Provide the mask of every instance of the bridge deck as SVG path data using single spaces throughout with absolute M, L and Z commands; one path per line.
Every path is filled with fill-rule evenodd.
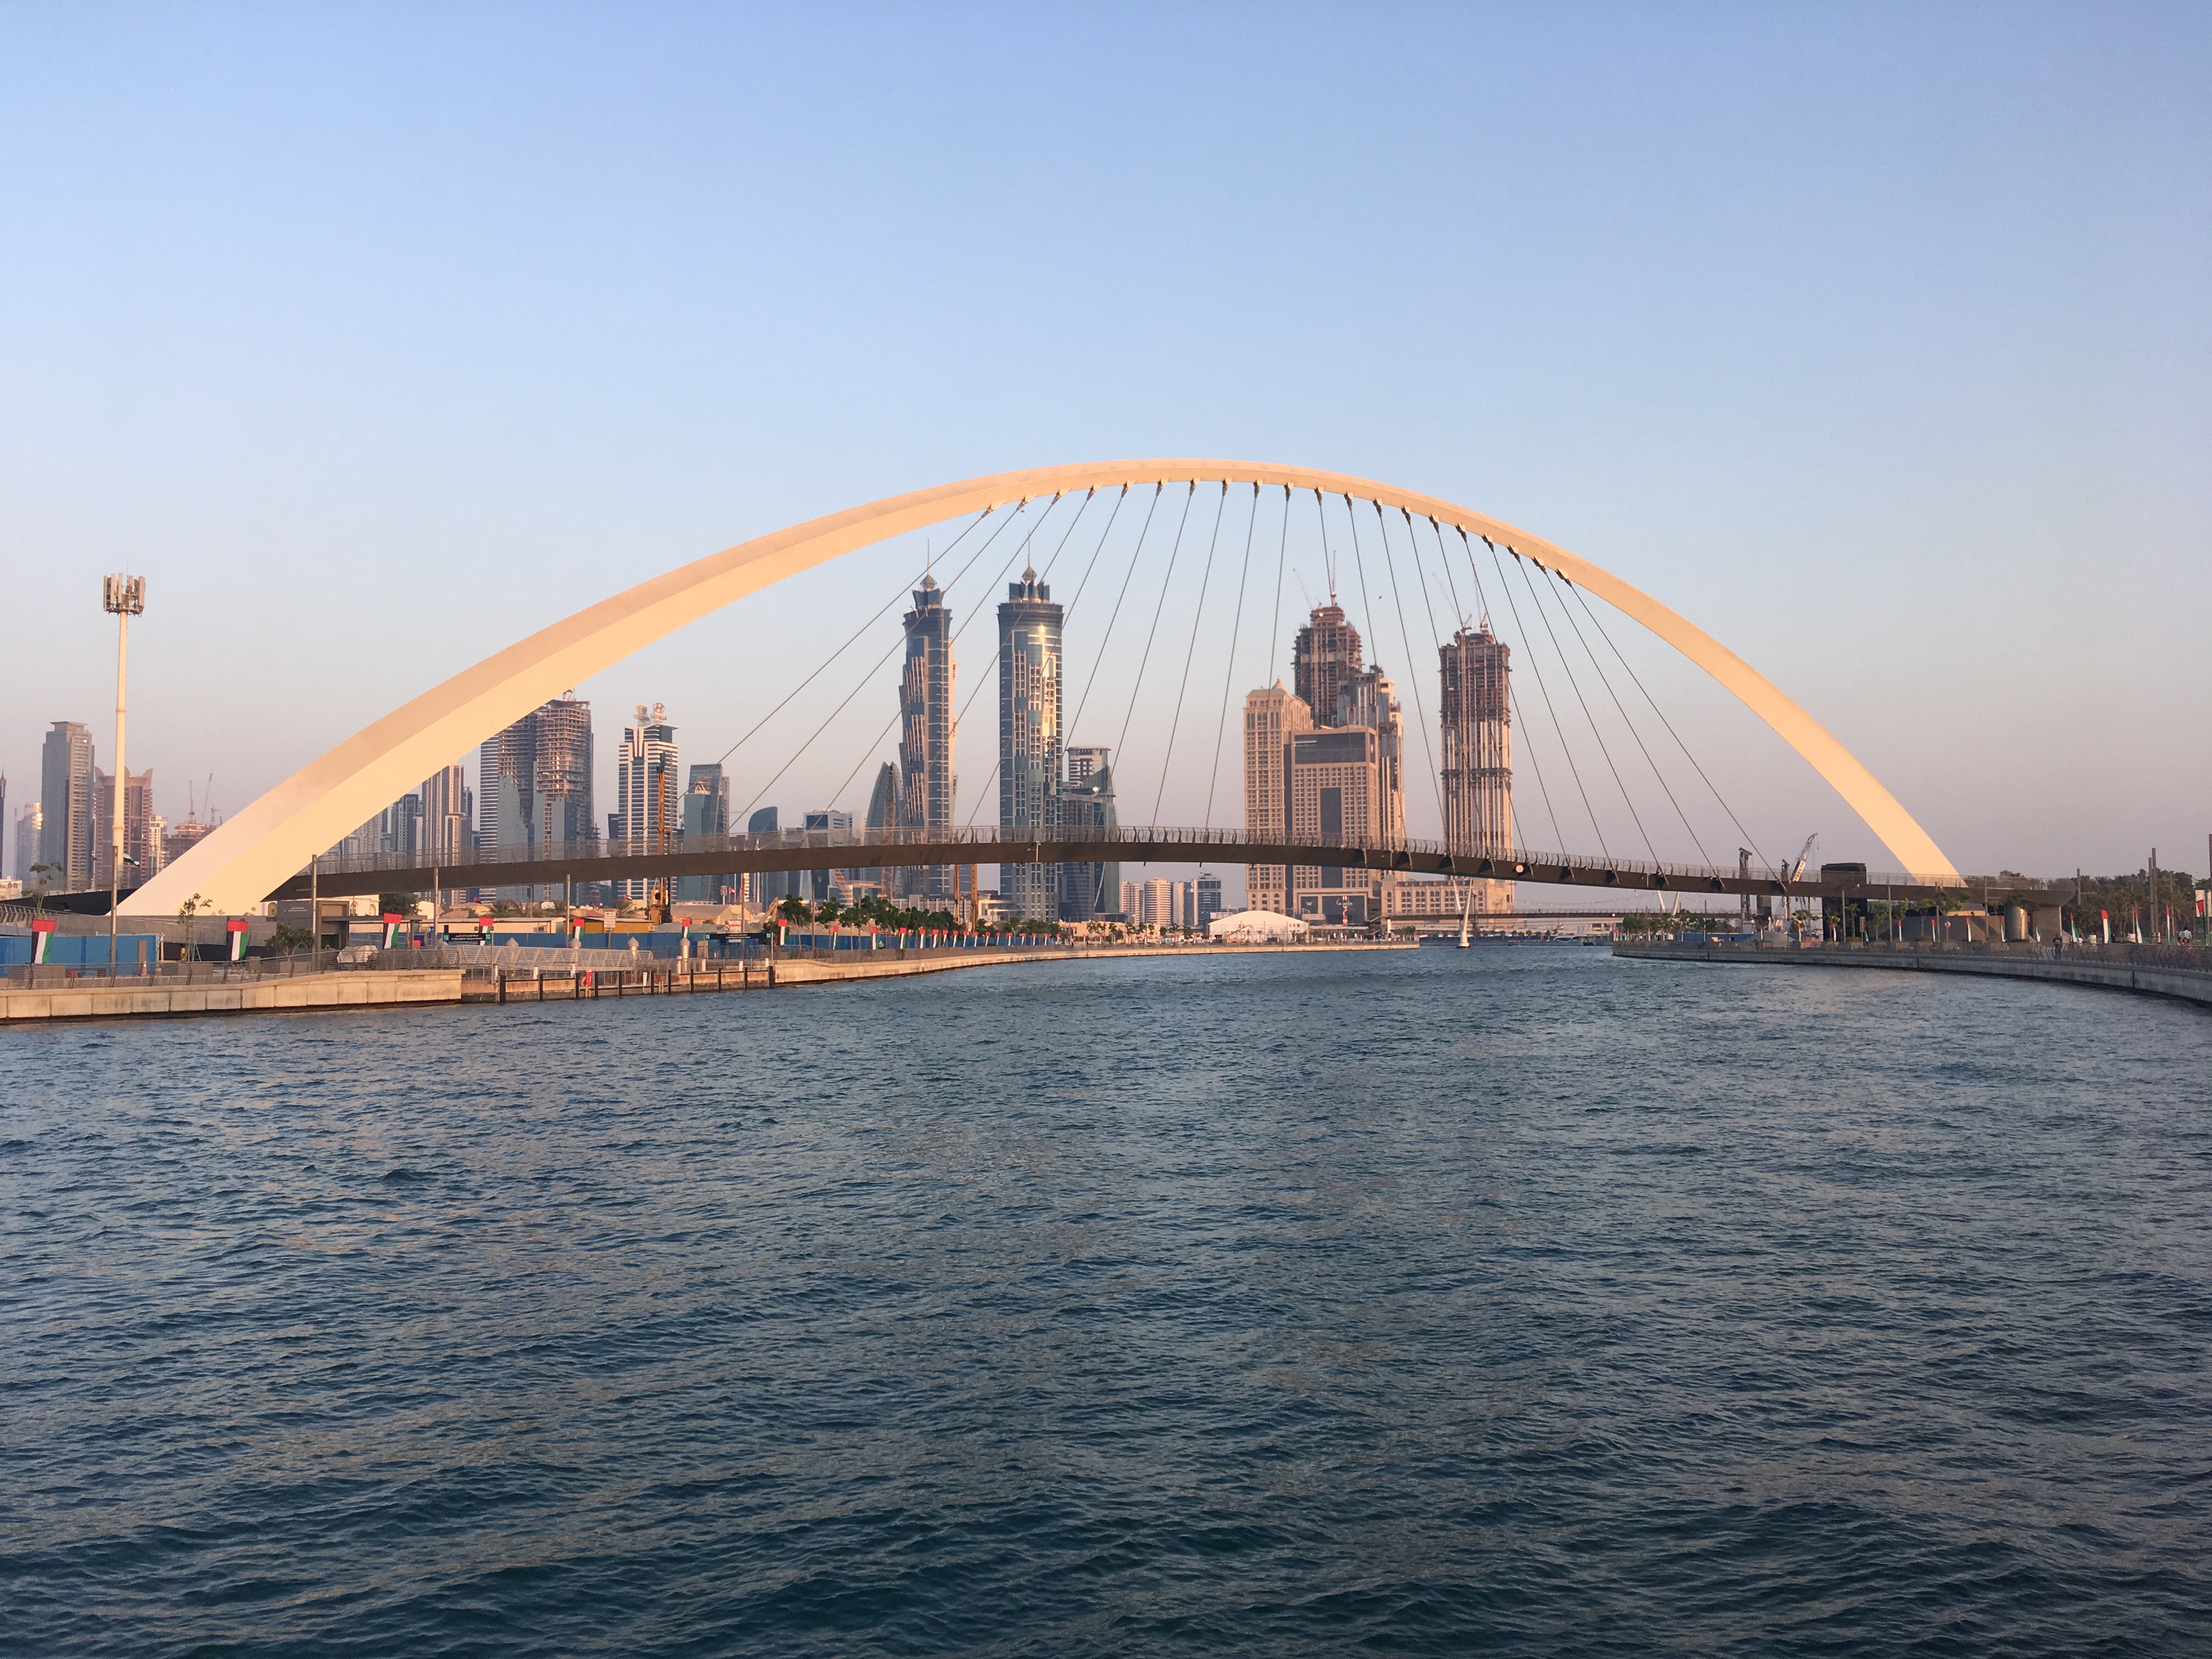
M 1903 872 L 1872 872 L 1854 881 L 1784 880 L 1780 873 L 1647 862 L 1525 849 L 1449 851 L 1438 843 L 1412 841 L 1393 847 L 1367 847 L 1334 842 L 1259 842 L 1234 830 L 1161 827 L 1086 828 L 1078 835 L 1043 834 L 1021 827 L 986 826 L 948 833 L 897 830 L 808 830 L 686 841 L 681 849 L 651 853 L 615 852 L 601 842 L 472 848 L 455 862 L 432 864 L 412 854 L 320 860 L 311 883 L 323 896 L 636 880 L 717 874 L 1018 862 L 1220 863 L 1382 871 L 1673 895 L 1926 901 L 1945 892 L 1995 900 L 2021 894 L 2046 904 L 2060 902 L 2060 884 L 1990 877 L 1966 878 L 1945 888 Z M 107 893 L 48 895 L 48 908 L 104 914 Z M 304 869 L 265 896 L 299 900 L 310 895 L 311 873 Z
M 1785 881 L 1778 874 L 1599 858 L 1522 849 L 1451 853 L 1437 843 L 1410 842 L 1394 847 L 1365 847 L 1339 842 L 1252 841 L 1238 831 L 1158 827 L 1087 829 L 1077 835 L 1042 835 L 1022 828 L 986 827 L 945 835 L 909 830 L 787 831 L 775 835 L 726 836 L 663 853 L 617 853 L 597 842 L 477 848 L 459 863 L 434 866 L 410 854 L 324 861 L 315 878 L 316 890 L 331 896 L 432 888 L 544 885 L 570 880 L 595 882 L 750 872 L 1016 862 L 1224 863 L 1372 870 L 1675 894 L 1924 899 L 1945 890 L 1903 873 L 1872 872 L 1857 882 Z M 2041 892 L 2046 884 L 1974 878 L 1999 898 L 2015 891 Z M 307 897 L 310 877 L 304 870 L 271 896 Z

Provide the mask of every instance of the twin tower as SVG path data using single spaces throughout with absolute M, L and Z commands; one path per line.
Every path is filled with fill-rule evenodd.
M 1334 843 L 1352 848 L 1403 845 L 1405 839 L 1405 744 L 1401 713 L 1393 684 L 1378 665 L 1365 665 L 1361 637 L 1333 597 L 1314 611 L 1293 641 L 1293 686 L 1277 684 L 1249 694 L 1243 712 L 1245 830 L 1252 840 Z M 1439 781 L 1444 846 L 1455 854 L 1511 848 L 1510 649 L 1483 627 L 1460 629 L 1440 653 L 1442 761 Z M 1342 865 L 1247 866 L 1248 906 L 1328 925 L 1366 926 L 1389 916 L 1393 876 L 1353 860 Z M 1508 884 L 1483 881 L 1474 896 L 1476 908 L 1495 912 L 1510 906 Z
M 1062 716 L 1063 610 L 1031 568 L 1012 584 L 998 611 L 1000 738 L 996 769 L 1000 825 L 1034 829 L 1045 837 L 1076 826 L 1113 826 L 1116 822 L 1109 750 L 1066 745 Z M 926 576 L 902 621 L 907 645 L 901 684 L 901 738 L 898 763 L 882 767 L 869 809 L 868 824 L 921 830 L 952 830 L 957 779 L 952 769 L 955 682 L 951 617 L 933 578 Z M 1000 869 L 1000 896 L 1010 915 L 1025 919 L 1082 921 L 1114 911 L 1119 902 L 1119 865 L 1008 861 Z M 927 908 L 952 908 L 954 866 L 935 866 L 897 870 L 899 896 Z
M 1245 830 L 1253 839 L 1338 842 L 1348 846 L 1397 845 L 1405 840 L 1404 733 L 1392 680 L 1364 659 L 1361 636 L 1333 598 L 1313 611 L 1294 641 L 1292 688 L 1276 684 L 1247 696 L 1243 737 Z M 1108 748 L 1066 744 L 1062 711 L 1063 610 L 1030 568 L 998 608 L 999 739 L 996 771 L 1000 827 L 1033 829 L 1042 836 L 1116 823 L 1112 758 Z M 1441 799 L 1445 847 L 1456 853 L 1512 848 L 1510 650 L 1485 627 L 1462 629 L 1440 649 Z M 956 715 L 951 617 L 933 578 L 926 575 L 905 617 L 899 761 L 883 765 L 870 803 L 868 825 L 933 832 L 954 830 Z M 1343 866 L 1248 866 L 1248 906 L 1333 924 L 1366 925 L 1386 915 L 1389 877 L 1352 862 Z M 1006 861 L 1000 865 L 1001 902 L 1018 917 L 1079 921 L 1115 910 L 1121 892 L 1118 865 Z M 934 908 L 953 904 L 955 870 L 947 865 L 897 871 L 900 897 Z M 1479 908 L 1507 908 L 1504 884 L 1483 884 Z

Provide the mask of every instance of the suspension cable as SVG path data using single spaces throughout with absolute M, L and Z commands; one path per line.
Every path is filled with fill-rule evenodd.
M 1428 518 L 1438 548 L 1440 566 L 1451 599 L 1452 613 L 1455 620 L 1455 630 L 1464 630 L 1468 618 L 1457 593 L 1455 581 L 1452 575 L 1448 553 L 1441 538 L 1441 529 L 1437 520 L 1431 516 Z
M 1465 633 L 1468 619 L 1458 594 L 1446 547 L 1442 539 L 1440 525 L 1434 516 L 1426 514 L 1438 550 L 1440 568 L 1446 582 L 1455 623 L 1455 631 L 1450 647 L 1456 658 L 1459 639 Z M 1510 785 L 1505 791 L 1509 846 L 1514 840 Z M 1470 762 L 1467 768 L 1468 787 L 1472 788 L 1472 775 L 1475 769 Z M 1440 727 L 1443 717 L 1443 689 L 1440 677 Z M 1417 539 L 1417 532 L 1413 530 L 1408 518 L 1409 535 Z M 1440 669 L 1444 646 L 1439 640 Z M 1449 839 L 1448 833 L 1444 838 L 1448 846 Z
M 871 665 L 862 679 L 758 792 L 744 811 L 747 815 L 851 702 L 905 642 L 899 640 Z M 941 592 L 948 595 L 953 585 L 957 583 L 1005 531 L 1019 518 L 1029 503 L 1025 499 L 1015 512 L 1002 519 L 998 528 L 979 546 Z
M 1194 610 L 1193 627 L 1164 757 L 1162 774 L 1152 821 L 1158 824 L 1180 720 L 1180 714 L 1187 693 L 1189 673 L 1202 621 L 1203 608 L 1210 584 L 1211 570 L 1218 547 L 1218 535 L 1224 513 L 1229 483 L 1224 479 L 1217 502 L 1217 514 L 1201 579 L 1201 590 Z
M 1107 647 L 1149 532 L 1149 528 L 1165 485 L 1164 482 L 1156 486 L 1155 495 L 1149 506 L 1113 609 L 1097 653 L 1094 659 L 1073 719 L 1062 729 L 1070 734 L 1076 730 L 1106 655 Z M 1118 763 L 1118 749 L 1115 761 L 1109 763 Z
M 1073 616 L 1076 604 L 1080 599 L 1105 544 L 1109 537 L 1121 505 L 1125 501 L 1130 486 L 1125 483 L 1121 487 L 1089 562 L 1073 598 L 1068 603 L 1063 612 L 1063 629 L 1066 619 Z M 986 776 L 981 788 L 975 797 L 975 805 L 971 809 L 966 822 L 967 826 L 971 827 L 983 801 L 988 796 L 990 785 L 995 779 L 1000 762 L 994 758 L 991 770 Z M 976 690 L 988 680 L 991 669 L 995 666 L 999 652 L 995 648 L 993 655 L 985 666 L 982 678 L 978 679 Z M 963 719 L 967 709 L 964 705 L 960 714 Z M 975 691 L 971 691 L 970 699 L 972 704 Z M 1058 556 L 1056 551 L 1054 556 L 1055 561 Z M 1063 645 L 1063 664 L 1065 659 Z
M 1233 619 L 1220 715 L 1217 726 L 1217 741 L 1209 777 L 1209 788 L 1205 815 L 1200 827 L 1211 828 L 1211 812 L 1218 784 L 1218 764 L 1225 735 L 1227 713 L 1234 679 L 1236 653 L 1241 633 L 1241 617 L 1256 523 L 1261 486 L 1255 481 L 1238 586 L 1237 609 Z
M 1575 588 L 1577 600 L 1638 687 L 1705 785 L 1744 838 L 1745 842 L 1759 858 L 1763 865 L 1769 863 L 1755 841 L 1704 770 L 1620 650 L 1598 617 L 1589 606 L 1579 588 Z
M 1522 721 L 1517 696 L 1512 689 L 1510 660 L 1505 678 L 1510 726 L 1520 726 L 1527 738 L 1529 761 L 1537 776 L 1540 795 L 1545 801 L 1547 815 L 1553 817 L 1555 837 L 1560 835 L 1555 816 L 1552 812 L 1540 768 L 1540 758 L 1533 740 L 1533 729 Z M 1455 532 L 1461 535 L 1477 594 L 1481 625 L 1485 631 L 1492 631 L 1492 620 L 1477 562 L 1473 559 L 1471 542 L 1464 527 L 1455 525 Z M 1509 826 L 1517 839 L 1518 812 L 1510 787 L 1507 792 Z M 1495 559 L 1495 548 L 1485 539 Z M 1439 530 L 1439 546 L 1442 552 L 1441 533 Z
M 1601 830 L 1598 826 L 1574 759 L 1571 749 L 1565 738 L 1563 726 L 1558 719 L 1535 653 L 1530 649 L 1528 653 L 1531 667 L 1535 673 L 1545 705 L 1553 720 L 1555 734 L 1561 742 L 1564 754 L 1600 844 L 1601 852 L 1609 861 L 1609 850 L 1606 848 Z M 1498 565 L 1498 577 L 1515 620 L 1516 630 L 1522 635 L 1525 648 L 1530 638 L 1517 611 L 1517 604 L 1514 600 L 1499 561 Z M 1497 547 L 1485 537 L 1486 545 L 1491 548 L 1494 561 L 1497 561 Z M 1554 817 L 1554 834 L 1560 834 L 1559 828 Z M 1563 854 L 1565 850 L 1563 836 L 1560 849 Z M 1521 556 L 1516 552 L 1513 555 L 1518 560 Z
M 1413 661 L 1409 632 L 1406 625 L 1401 592 L 1387 531 L 1387 520 L 1379 501 L 1375 504 L 1388 573 L 1392 585 L 1394 603 L 1401 624 L 1401 641 L 1408 658 L 1407 676 L 1414 700 L 1433 796 L 1438 807 L 1440 824 L 1443 816 L 1440 775 L 1435 768 L 1433 747 L 1430 741 L 1424 706 L 1419 691 L 1419 682 L 1423 670 Z M 1402 797 L 1402 727 L 1401 724 L 1401 793 Z M 1433 634 L 1433 612 L 1431 616 Z
M 1607 766 L 1654 863 L 1661 861 L 1642 823 L 1595 720 L 1571 667 L 1571 662 L 1559 642 L 1546 607 L 1528 573 L 1529 560 L 1519 560 L 1521 571 L 1532 599 L 1570 682 L 1570 686 L 1585 715 Z
M 1486 596 L 1476 562 L 1473 559 L 1471 543 L 1464 528 L 1455 526 L 1455 529 L 1462 537 L 1463 547 L 1468 560 L 1471 577 L 1474 584 L 1482 622 L 1486 625 L 1490 618 Z M 1486 546 L 1492 546 L 1485 537 Z M 1493 558 L 1496 550 L 1492 545 Z
M 1628 715 L 1595 653 L 1563 599 L 1559 604 L 1577 640 L 1583 646 L 1607 693 L 1629 730 L 1698 853 L 1701 860 L 1710 867 L 1713 862 L 1638 732 Z M 1552 571 L 1547 573 L 1571 592 L 1578 592 L 1576 586 L 1558 572 Z
M 903 706 L 896 708 L 891 718 L 863 750 L 860 758 L 830 798 L 832 803 L 842 794 L 879 747 L 884 738 L 903 715 Z M 1003 580 L 1015 559 L 1026 553 L 1035 537 L 1062 496 L 1056 493 L 1052 503 L 1010 554 L 985 595 L 996 591 L 996 580 Z M 968 701 L 957 712 L 952 725 L 953 740 L 957 745 L 957 732 L 967 710 L 988 679 L 990 668 L 996 661 L 997 651 L 995 647 L 992 659 L 987 663 L 982 674 L 971 687 Z M 948 647 L 955 645 L 980 615 L 984 614 L 988 606 L 979 605 L 969 611 L 955 629 Z M 1054 550 L 1054 557 L 1071 535 L 1096 493 L 1095 489 L 1086 494 L 1078 511 Z
M 1074 597 L 1069 602 L 1063 615 L 1072 614 L 1076 601 L 1079 599 L 1091 568 L 1095 566 L 1099 553 L 1103 549 L 1106 538 L 1109 535 L 1122 501 L 1126 499 L 1128 486 L 1125 483 L 1121 489 L 1109 518 L 1102 531 L 1099 541 L 1096 546 L 1090 562 L 1086 567 L 1084 578 L 1079 583 Z M 1056 549 L 1053 559 L 1048 564 L 1043 574 L 1049 575 L 1051 570 L 1056 563 L 1060 550 Z M 1071 535 L 1076 521 L 1079 522 L 1080 514 L 1077 520 L 1071 522 L 1070 530 Z M 1067 538 L 1064 537 L 1060 546 L 1063 550 Z
M 925 572 L 902 584 L 886 603 L 842 644 L 722 754 L 716 764 L 725 763 L 734 752 L 763 728 L 771 719 L 799 695 L 896 604 L 927 569 L 927 564 Z M 988 507 L 966 526 L 948 547 L 948 554 L 994 510 L 994 507 Z
M 1269 684 L 1279 680 L 1279 675 L 1274 672 L 1280 636 L 1279 617 L 1287 544 L 1287 533 L 1292 496 L 1291 486 L 1284 484 L 1285 503 L 1279 545 L 1279 561 L 1273 609 L 1270 631 Z
M 1363 601 L 1363 609 L 1368 625 L 1365 644 L 1368 655 L 1379 656 L 1375 648 L 1377 640 L 1372 620 L 1371 599 L 1367 592 L 1364 572 L 1364 557 L 1358 530 L 1358 518 L 1352 496 L 1346 493 L 1344 497 L 1355 551 L 1355 570 L 1359 580 Z M 1364 661 L 1354 665 L 1355 672 L 1364 672 Z
M 1191 482 L 1178 526 L 1162 589 L 1140 661 L 1124 722 L 1114 751 L 1118 754 L 1123 752 L 1127 730 L 1133 719 L 1133 712 L 1159 620 L 1171 582 L 1191 504 L 1194 497 L 1196 479 Z

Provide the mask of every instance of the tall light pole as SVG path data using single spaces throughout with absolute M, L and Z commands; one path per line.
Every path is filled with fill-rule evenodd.
M 110 975 L 112 980 L 117 966 L 119 880 L 124 855 L 125 799 L 127 795 L 125 739 L 125 733 L 127 628 L 129 617 L 143 613 L 144 602 L 144 578 L 115 574 L 104 578 L 103 610 L 118 617 L 118 634 L 114 777 L 112 790 L 111 839 Z

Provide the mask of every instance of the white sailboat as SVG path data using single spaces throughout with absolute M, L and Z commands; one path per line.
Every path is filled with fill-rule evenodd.
M 1457 945 L 1463 950 L 1471 948 L 1471 918 L 1472 889 L 1471 884 L 1467 890 L 1462 918 L 1462 925 Z

